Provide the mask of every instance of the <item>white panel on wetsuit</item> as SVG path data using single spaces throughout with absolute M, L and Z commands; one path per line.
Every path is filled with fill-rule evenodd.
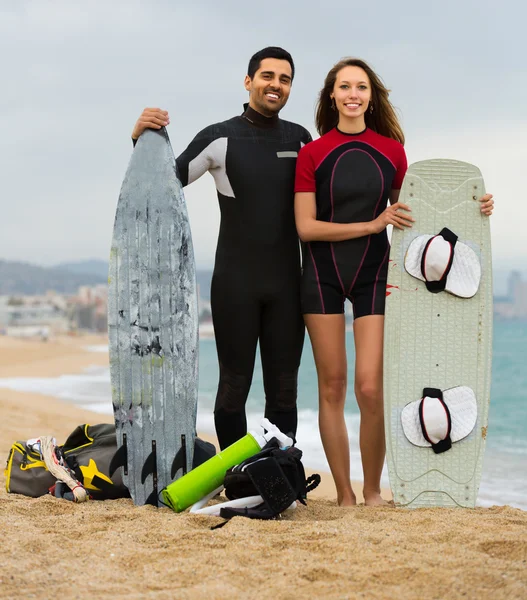
M 214 140 L 197 156 L 189 162 L 188 171 L 189 175 L 188 178 L 190 184 L 197 179 L 207 171 L 210 171 L 215 181 L 216 187 L 219 193 L 227 197 L 235 197 L 233 190 L 228 178 L 226 170 L 226 159 L 228 140 L 225 136 Z

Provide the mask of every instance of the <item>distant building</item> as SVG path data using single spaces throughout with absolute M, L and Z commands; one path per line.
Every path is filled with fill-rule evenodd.
M 6 296 L 0 297 L 0 330 L 8 335 L 24 337 L 40 336 L 46 338 L 51 334 L 68 332 L 69 328 L 69 321 L 66 314 L 65 305 L 60 296 L 49 292 L 44 296 Z
M 43 296 L 6 296 L 0 297 L 0 332 L 10 335 L 27 337 L 34 336 L 48 337 L 49 335 L 71 331 L 82 330 L 101 332 L 107 332 L 108 289 L 106 284 L 100 284 L 93 286 L 81 286 L 76 296 L 68 296 L 49 291 Z
M 523 319 L 527 318 L 527 282 L 522 280 L 521 272 L 516 271 L 512 271 L 509 276 L 507 288 L 508 292 L 507 296 L 495 298 L 494 305 L 494 313 L 496 317 L 507 319 Z
M 76 329 L 94 331 L 103 333 L 107 331 L 108 291 L 107 285 L 103 284 L 99 284 L 94 286 L 83 286 L 79 287 L 77 295 L 68 299 L 68 310 L 72 328 Z

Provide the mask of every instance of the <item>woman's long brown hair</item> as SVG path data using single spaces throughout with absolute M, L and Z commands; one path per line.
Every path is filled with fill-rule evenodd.
M 405 138 L 394 108 L 389 99 L 389 91 L 380 79 L 367 63 L 360 59 L 354 58 L 345 58 L 337 63 L 329 72 L 326 78 L 317 103 L 315 120 L 317 129 L 320 135 L 324 135 L 338 124 L 339 118 L 339 112 L 333 109 L 330 95 L 333 91 L 338 72 L 346 66 L 354 66 L 359 67 L 365 71 L 370 82 L 372 95 L 373 113 L 368 108 L 365 114 L 365 122 L 367 127 L 380 134 L 398 141 L 404 145 Z

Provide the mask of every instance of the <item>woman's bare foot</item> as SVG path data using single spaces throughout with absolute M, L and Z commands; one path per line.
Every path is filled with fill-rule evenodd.
M 391 504 L 382 498 L 380 492 L 364 492 L 364 498 L 366 506 L 388 506 Z
M 340 507 L 345 507 L 356 506 L 357 504 L 355 495 L 352 491 L 351 495 L 347 494 L 341 498 L 337 499 L 339 508 Z

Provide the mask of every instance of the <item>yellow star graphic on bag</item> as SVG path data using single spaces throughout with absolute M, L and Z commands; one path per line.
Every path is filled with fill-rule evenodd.
M 83 484 L 86 489 L 101 491 L 101 490 L 91 483 L 96 476 L 97 477 L 113 485 L 112 480 L 104 474 L 98 470 L 97 466 L 94 460 L 90 459 L 87 466 L 80 466 L 80 469 L 83 475 L 84 480 Z

